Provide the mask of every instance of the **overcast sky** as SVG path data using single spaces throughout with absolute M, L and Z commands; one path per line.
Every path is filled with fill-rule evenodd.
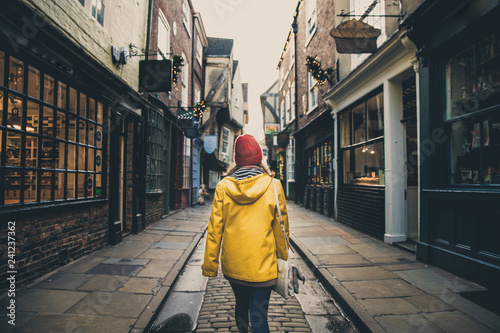
M 249 82 L 249 124 L 245 129 L 246 133 L 254 135 L 260 140 L 264 138 L 261 110 L 259 96 L 269 88 L 274 81 L 278 79 L 277 65 L 293 20 L 293 14 L 299 0 L 192 0 L 195 11 L 200 12 L 205 28 L 208 37 L 230 38 L 234 40 L 234 59 L 239 61 L 240 71 L 243 83 Z

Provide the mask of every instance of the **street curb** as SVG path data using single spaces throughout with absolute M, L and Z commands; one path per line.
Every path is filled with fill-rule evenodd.
M 145 310 L 141 313 L 133 327 L 131 328 L 130 332 L 136 332 L 141 331 L 145 333 L 149 331 L 158 315 L 158 311 L 162 308 L 171 292 L 174 285 L 188 260 L 195 250 L 200 241 L 204 235 L 208 227 L 208 222 L 199 233 L 195 237 L 183 254 L 167 274 L 163 283 L 163 285 L 152 299 Z
M 298 240 L 298 238 L 291 234 L 290 239 L 293 245 L 301 255 L 315 275 L 333 296 L 335 300 L 360 332 L 386 332 L 383 328 L 353 297 L 346 288 L 342 286 L 326 268 L 318 268 L 321 264 L 314 255 L 307 247 Z

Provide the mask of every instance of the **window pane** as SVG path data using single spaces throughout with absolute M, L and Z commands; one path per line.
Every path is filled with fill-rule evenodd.
M 94 99 L 90 98 L 89 99 L 88 116 L 89 119 L 94 120 L 95 120 L 96 107 L 96 103 Z
M 344 175 L 343 179 L 345 184 L 352 184 L 354 177 L 353 172 L 351 172 L 350 165 L 350 160 L 351 152 L 349 149 L 343 151 L 343 171 Z
M 96 147 L 101 148 L 102 148 L 103 133 L 102 128 L 101 126 L 97 126 L 95 141 L 96 141 Z
M 62 83 L 63 82 L 58 82 L 58 91 L 57 106 L 60 108 L 66 109 L 67 105 L 66 106 L 67 100 L 67 88 L 66 84 Z
M 40 167 L 45 168 L 52 168 L 53 166 L 53 142 L 52 140 L 42 139 L 42 146 Z
M 24 201 L 25 203 L 29 202 L 33 202 L 37 201 L 37 171 L 33 171 L 29 170 L 30 171 L 25 171 L 24 184 Z
M 0 129 L 0 165 L 3 165 L 1 158 L 3 149 L 2 142 L 3 144 L 3 131 L 4 130 Z M 1 173 L 0 176 L 1 178 Z
M 4 79 L 5 69 L 4 71 L 5 65 L 5 56 L 4 52 L 0 51 L 0 85 L 4 86 Z
M 354 108 L 352 111 L 352 122 L 353 126 L 354 140 L 353 144 L 362 142 L 366 141 L 366 131 L 365 108 L 365 103 L 362 103 Z
M 86 189 L 86 193 L 87 197 L 93 197 L 94 195 L 94 174 L 88 174 L 86 177 L 85 185 Z
M 74 173 L 68 173 L 67 176 L 67 199 L 72 199 L 76 198 L 76 174 Z
M 96 174 L 95 182 L 95 195 L 96 197 L 100 197 L 102 194 L 102 175 L 100 174 Z
M 81 93 L 80 92 L 79 109 L 79 113 L 81 117 L 87 117 L 87 98 L 85 94 Z
M 24 75 L 24 63 L 21 61 L 13 57 L 10 57 L 9 74 L 9 88 L 20 92 L 23 92 Z
M 77 112 L 77 93 L 75 89 L 71 88 L 70 87 L 69 94 L 69 111 L 76 114 Z
M 56 137 L 60 139 L 66 139 L 66 114 L 62 112 L 57 112 L 57 124 Z
M 20 180 L 21 174 L 20 170 L 5 170 L 5 205 L 12 204 L 20 203 Z
M 384 185 L 384 157 L 383 142 L 377 142 L 379 143 L 372 144 L 366 147 L 359 147 L 354 149 L 355 161 L 355 168 L 353 178 L 353 183 L 361 185 Z
M 54 103 L 54 99 L 55 83 L 54 78 L 45 74 L 44 77 L 44 101 L 48 103 L 53 105 Z
M 351 112 L 347 112 L 345 113 L 340 115 L 340 146 L 343 147 L 350 145 L 350 116 Z
M 27 106 L 27 118 L 26 131 L 34 133 L 38 133 L 39 131 L 39 109 L 40 107 L 38 103 L 30 101 L 28 101 Z
M 102 124 L 103 122 L 103 106 L 102 104 L 98 102 L 97 105 L 97 122 L 98 124 Z
M 29 72 L 28 73 L 28 95 L 29 95 L 37 99 L 40 99 L 40 71 L 37 69 L 30 66 L 28 68 Z
M 56 168 L 61 169 L 65 169 L 65 160 L 66 148 L 66 144 L 63 142 L 58 142 L 57 141 L 55 150 L 56 164 Z
M 483 131 L 484 153 L 484 164 L 485 170 L 484 183 L 489 184 L 500 184 L 500 112 L 494 112 L 487 119 L 483 121 Z
M 95 163 L 97 173 L 102 171 L 102 151 L 100 150 L 96 150 L 96 154 Z
M 462 119 L 451 124 L 450 148 L 451 160 L 451 182 L 457 184 L 462 184 L 479 183 L 480 151 L 480 123 L 472 121 L 471 119 Z
M 448 102 L 447 107 L 447 118 L 453 118 L 476 110 L 474 94 L 473 49 L 471 48 L 467 50 L 449 60 L 446 67 L 447 75 L 447 98 Z
M 52 172 L 48 171 L 44 171 L 42 172 L 41 173 L 41 192 L 40 197 L 41 195 L 40 201 L 47 201 L 51 200 L 52 179 Z
M 44 106 L 43 113 L 42 134 L 49 136 L 53 136 L 54 134 L 54 110 L 50 108 Z
M 497 33 L 490 36 L 479 43 L 478 50 L 478 58 L 479 62 L 478 71 L 477 96 L 479 103 L 479 108 L 485 108 L 494 105 L 500 104 L 500 33 Z
M 94 149 L 92 148 L 88 148 L 88 154 L 87 152 L 88 160 L 88 166 L 87 170 L 90 171 L 95 171 L 94 151 Z
M 23 111 L 22 99 L 20 97 L 10 94 L 8 97 L 7 123 L 7 126 L 16 129 L 21 130 L 22 119 Z
M 95 141 L 95 124 L 91 122 L 88 122 L 88 144 L 92 146 L 94 145 Z
M 86 193 L 86 188 L 85 184 L 86 182 L 86 178 L 84 173 L 78 173 L 78 178 L 77 185 L 78 183 L 77 193 L 77 197 L 80 198 L 84 198 Z
M 76 117 L 70 114 L 68 114 L 68 140 L 75 142 L 77 141 L 76 134 L 77 133 L 76 128 Z
M 68 169 L 71 170 L 75 170 L 76 168 L 76 160 L 77 146 L 73 144 L 68 144 Z
M 7 130 L 6 149 L 6 166 L 21 166 L 21 134 L 8 131 Z
M 83 120 L 79 120 L 79 133 L 78 142 L 84 144 L 86 143 L 86 122 Z
M 63 172 L 56 172 L 55 175 L 55 181 L 54 185 L 55 195 L 55 200 L 65 199 L 64 198 L 64 191 L 65 177 L 65 173 Z
M 384 135 L 383 99 L 383 94 L 381 93 L 367 101 L 368 128 L 368 139 L 373 139 Z
M 27 136 L 26 139 L 25 166 L 28 167 L 37 167 L 39 166 L 37 162 L 38 160 L 37 151 L 38 153 L 38 139 L 37 137 Z
M 78 149 L 78 170 L 82 170 L 82 171 L 86 170 L 86 148 L 83 146 L 79 146 Z

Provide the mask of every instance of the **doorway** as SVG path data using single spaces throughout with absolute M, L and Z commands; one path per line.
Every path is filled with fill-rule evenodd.
M 405 163 L 406 167 L 406 187 L 405 191 L 406 207 L 406 219 L 407 225 L 406 229 L 407 237 L 410 241 L 418 242 L 418 149 L 417 126 L 416 118 L 405 122 L 406 150 L 406 159 Z

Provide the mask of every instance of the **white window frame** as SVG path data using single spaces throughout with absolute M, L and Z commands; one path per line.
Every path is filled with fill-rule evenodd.
M 294 39 L 293 36 L 290 40 L 289 45 L 289 70 L 291 71 L 292 68 L 295 62 L 295 56 Z
M 230 136 L 231 132 L 230 129 L 224 126 L 222 127 L 221 146 L 221 153 L 226 156 L 230 155 L 229 154 L 229 146 Z M 225 135 L 227 132 L 227 140 L 225 140 Z M 224 143 L 226 143 L 226 147 L 224 150 Z
M 306 0 L 306 46 L 307 46 L 317 30 L 317 7 L 316 0 Z
M 186 29 L 188 33 L 189 37 L 191 37 L 191 14 L 190 7 L 188 1 L 189 0 L 182 0 L 182 5 L 183 17 L 182 15 L 183 24 Z
M 183 154 L 183 187 L 186 188 L 190 188 L 191 186 L 191 181 L 190 183 L 191 177 L 191 139 L 184 137 Z
M 212 189 L 216 188 L 217 184 L 219 181 L 220 177 L 220 173 L 216 172 L 218 171 L 209 170 L 209 177 L 208 188 Z
M 199 86 L 195 86 L 195 103 L 197 103 L 201 101 L 201 92 L 199 88 L 197 87 Z
M 163 12 L 159 9 L 158 22 L 158 48 L 164 55 L 166 59 L 170 59 L 171 31 L 170 26 Z M 158 53 L 157 57 L 158 61 L 164 58 Z M 164 40 L 164 42 L 161 41 Z
M 203 64 L 203 46 L 200 38 L 197 38 L 196 51 L 196 58 L 200 66 L 204 65 Z
M 307 113 L 309 113 L 314 110 L 318 106 L 319 100 L 318 84 L 316 80 L 314 78 L 311 73 L 308 72 L 308 97 L 307 95 L 308 103 L 308 109 Z
M 291 136 L 289 142 L 287 149 L 287 182 L 295 182 L 295 139 Z
M 291 118 L 290 117 L 290 91 L 288 91 L 285 96 L 285 124 L 287 125 L 289 122 Z
M 291 86 L 290 91 L 290 107 L 291 111 L 290 118 L 290 122 L 294 120 L 295 120 L 295 110 L 296 106 L 295 93 L 295 84 L 294 82 Z
M 109 0 L 84 0 L 84 4 L 82 4 L 84 11 L 86 11 L 89 15 L 91 17 L 101 26 L 106 30 L 109 30 L 109 24 L 110 20 L 109 16 L 111 12 L 108 7 L 109 7 Z M 92 11 L 92 5 L 96 2 L 101 1 L 103 5 L 104 9 L 103 14 L 103 22 L 101 23 L 93 16 Z M 80 0 L 79 3 L 81 4 Z
M 182 52 L 182 57 L 184 60 L 185 64 L 181 70 L 182 95 L 181 99 L 182 101 L 182 105 L 185 106 L 189 105 L 189 69 L 188 71 L 189 65 L 186 55 Z
M 280 128 L 283 129 L 285 124 L 285 110 L 284 97 L 281 101 L 280 106 Z

